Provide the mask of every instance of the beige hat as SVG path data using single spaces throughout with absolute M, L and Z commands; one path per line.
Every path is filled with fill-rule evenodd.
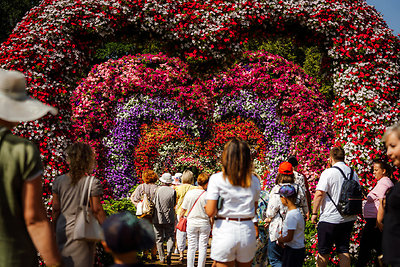
M 30 121 L 38 119 L 50 112 L 51 114 L 56 115 L 58 111 L 54 108 L 28 96 L 26 90 L 26 81 L 23 73 L 16 71 L 11 71 L 0 69 L 0 119 L 11 122 Z
M 162 182 L 167 184 L 171 184 L 173 182 L 172 177 L 170 173 L 165 173 L 158 179 Z

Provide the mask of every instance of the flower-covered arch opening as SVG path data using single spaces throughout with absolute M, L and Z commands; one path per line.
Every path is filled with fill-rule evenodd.
M 98 174 L 108 180 L 117 196 L 122 196 L 129 191 L 128 187 L 134 185 L 140 177 L 141 169 L 156 165 L 143 151 L 138 154 L 136 148 L 141 137 L 141 126 L 157 120 L 165 120 L 173 123 L 193 138 L 200 138 L 202 144 L 206 139 L 228 140 L 217 133 L 213 125 L 238 116 L 256 126 L 261 132 L 266 146 L 263 158 L 258 159 L 258 165 L 266 164 L 265 169 L 269 169 L 268 176 L 261 167 L 259 175 L 265 180 L 265 185 L 269 187 L 274 179 L 278 166 L 289 154 L 291 149 L 296 149 L 301 162 L 307 167 L 305 174 L 313 176 L 324 167 L 318 159 L 326 157 L 329 141 L 332 137 L 329 120 L 331 111 L 319 92 L 317 83 L 296 65 L 281 58 L 263 51 L 243 54 L 243 63 L 236 64 L 232 68 L 204 81 L 192 78 L 187 71 L 188 66 L 176 58 L 170 58 L 162 54 L 127 56 L 95 66 L 86 78 L 75 91 L 74 117 L 77 121 L 76 125 L 79 131 L 91 138 L 98 150 L 105 151 L 100 154 L 104 166 L 99 166 Z M 205 167 L 209 170 L 217 170 L 218 159 L 204 160 Z M 218 151 L 215 144 L 209 143 L 210 151 Z M 242 135 L 242 129 L 237 128 L 235 135 Z M 203 151 L 207 150 L 206 146 L 199 145 Z M 151 146 L 143 146 L 146 152 Z M 109 136 L 102 142 L 103 135 Z M 222 147 L 223 143 L 219 142 L 217 146 Z M 314 121 L 318 126 L 311 126 Z M 244 134 L 244 139 L 250 138 Z M 134 154 L 135 161 L 131 161 Z M 228 136 L 234 137 L 231 132 Z M 98 134 L 100 138 L 94 138 Z

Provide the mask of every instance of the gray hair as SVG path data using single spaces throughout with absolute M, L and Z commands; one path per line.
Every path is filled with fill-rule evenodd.
M 194 176 L 192 172 L 193 171 L 187 170 L 185 170 L 182 175 L 181 180 L 183 184 L 193 184 L 194 180 Z
M 398 139 L 400 139 L 400 123 L 398 123 L 392 126 L 387 128 L 382 138 L 382 141 L 386 142 L 384 141 L 387 139 L 388 135 L 394 132 L 397 134 Z

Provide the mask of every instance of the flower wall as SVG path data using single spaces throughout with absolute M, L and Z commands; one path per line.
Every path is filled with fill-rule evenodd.
M 0 64 L 2 68 L 20 70 L 27 76 L 29 91 L 32 96 L 59 108 L 60 114 L 20 125 L 15 132 L 30 139 L 39 146 L 45 166 L 44 180 L 45 198 L 50 196 L 51 183 L 55 176 L 66 171 L 63 151 L 67 145 L 76 140 L 88 141 L 95 147 L 98 154 L 97 174 L 104 184 L 107 197 L 123 197 L 137 181 L 143 168 L 149 166 L 160 172 L 167 170 L 175 171 L 191 165 L 200 170 L 217 171 L 221 147 L 228 137 L 240 133 L 251 145 L 257 171 L 262 177 L 266 188 L 272 182 L 278 163 L 295 150 L 301 162 L 301 170 L 309 177 L 312 186 L 324 167 L 328 149 L 333 144 L 342 144 L 346 151 L 348 163 L 356 169 L 365 186 L 370 187 L 375 184 L 371 174 L 372 159 L 382 156 L 384 150 L 380 140 L 385 128 L 400 120 L 399 61 L 399 39 L 387 27 L 380 14 L 363 0 L 335 0 L 293 1 L 289 0 L 239 1 L 208 0 L 204 1 L 108 0 L 46 0 L 26 14 L 10 36 L 0 47 Z M 244 51 L 248 40 L 271 32 L 299 37 L 318 44 L 329 59 L 323 66 L 329 69 L 333 79 L 334 101 L 329 104 L 318 91 L 319 85 L 296 65 L 266 51 Z M 164 53 L 156 55 L 143 54 L 131 55 L 92 66 L 94 54 L 104 41 L 118 39 L 122 34 L 145 32 L 173 45 L 174 56 Z M 208 64 L 213 69 L 213 62 L 232 62 L 233 58 L 235 63 L 212 71 L 212 75 L 199 78 L 191 73 L 187 64 Z
M 397 121 L 399 116 L 398 64 L 399 48 L 398 38 L 393 35 L 377 12 L 363 1 L 257 1 L 204 1 L 200 3 L 193 1 L 81 1 L 63 0 L 59 1 L 43 1 L 41 5 L 31 10 L 17 26 L 9 38 L 0 48 L 0 64 L 3 68 L 23 71 L 27 75 L 30 92 L 33 96 L 60 108 L 60 115 L 22 125 L 18 131 L 38 143 L 47 167 L 45 175 L 48 184 L 54 176 L 65 170 L 62 151 L 77 136 L 82 137 L 80 130 L 72 131 L 71 116 L 78 112 L 73 109 L 72 93 L 80 79 L 86 76 L 93 51 L 103 38 L 110 38 L 128 28 L 159 34 L 162 38 L 176 43 L 177 49 L 181 49 L 182 59 L 204 61 L 241 55 L 243 46 L 253 29 L 272 28 L 282 33 L 293 25 L 297 25 L 314 33 L 332 61 L 332 70 L 336 97 L 333 105 L 332 128 L 335 133 L 335 142 L 343 144 L 348 155 L 348 160 L 366 179 L 372 158 L 381 153 L 380 139 L 385 127 Z M 88 139 L 98 142 L 107 134 L 101 132 L 109 129 L 96 129 Z M 197 85 L 193 84 L 187 94 L 197 95 Z M 300 141 L 305 138 L 293 132 L 292 136 Z M 191 99 L 192 103 L 203 101 L 200 97 Z M 80 124 L 78 117 L 74 123 Z M 309 169 L 309 162 L 304 169 Z M 113 113 L 107 118 L 113 118 Z

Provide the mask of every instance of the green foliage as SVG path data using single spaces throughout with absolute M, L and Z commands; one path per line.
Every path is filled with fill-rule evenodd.
M 94 57 L 94 63 L 101 63 L 107 60 L 112 59 L 118 59 L 126 55 L 134 55 L 139 53 L 144 54 L 157 54 L 161 52 L 166 52 L 165 49 L 166 43 L 161 41 L 161 38 L 154 37 L 150 34 L 146 35 L 132 33 L 128 35 L 131 37 L 123 36 L 122 38 L 121 36 L 119 41 L 113 40 L 107 41 L 102 44 L 99 48 L 95 50 Z
M 320 74 L 321 72 L 322 52 L 321 54 L 318 48 L 314 46 L 315 47 L 308 47 L 303 50 L 305 56 L 303 64 L 303 68 L 306 72 L 309 75 L 316 78 L 318 82 L 321 82 Z
M 312 224 L 309 219 L 308 221 L 307 219 L 305 226 L 305 239 L 306 257 L 303 266 L 315 266 L 315 260 L 314 255 L 310 252 L 316 250 L 315 244 L 316 246 L 316 238 L 317 230 L 316 225 Z
M 103 207 L 103 208 L 108 216 L 109 215 L 124 211 L 129 211 L 135 214 L 136 213 L 136 209 L 134 205 L 130 200 L 131 199 L 123 198 L 125 199 L 115 200 L 114 199 L 108 200 L 104 200 Z
M 117 199 L 104 200 L 103 204 L 103 208 L 107 215 L 107 216 L 124 211 L 129 211 L 133 213 L 134 214 L 136 214 L 136 209 L 135 205 L 131 202 L 131 200 L 127 198 L 122 198 L 124 199 L 116 200 Z M 129 191 L 129 195 L 134 192 L 138 185 L 136 185 Z
M 292 39 L 288 38 L 278 38 L 276 39 L 263 40 L 261 39 L 253 39 L 248 42 L 245 46 L 245 50 L 250 50 L 254 51 L 259 50 L 264 50 L 268 51 L 273 54 L 279 55 L 290 61 L 296 62 L 296 63 L 304 61 L 304 54 L 302 50 L 296 47 Z
M 110 59 L 117 59 L 125 55 L 134 54 L 137 46 L 133 45 L 135 44 L 110 42 L 111 43 L 106 43 L 103 47 L 103 48 L 98 49 L 95 58 L 102 61 Z
M 320 92 L 325 96 L 328 101 L 334 98 L 333 91 L 332 82 L 329 76 L 328 70 L 323 69 L 322 66 L 325 54 L 318 46 L 303 44 L 299 45 L 293 37 L 274 37 L 276 38 L 264 39 L 260 38 L 254 39 L 250 39 L 243 49 L 252 51 L 265 50 L 269 52 L 280 56 L 301 66 L 307 74 L 316 79 L 317 82 L 321 85 Z
M 13 0 L 2 0 L 0 7 L 0 26 L 1 24 L 0 33 L 0 43 L 4 42 L 9 36 L 16 25 L 21 19 L 25 14 L 29 10 L 40 3 L 40 0 L 19 0 L 17 1 Z

